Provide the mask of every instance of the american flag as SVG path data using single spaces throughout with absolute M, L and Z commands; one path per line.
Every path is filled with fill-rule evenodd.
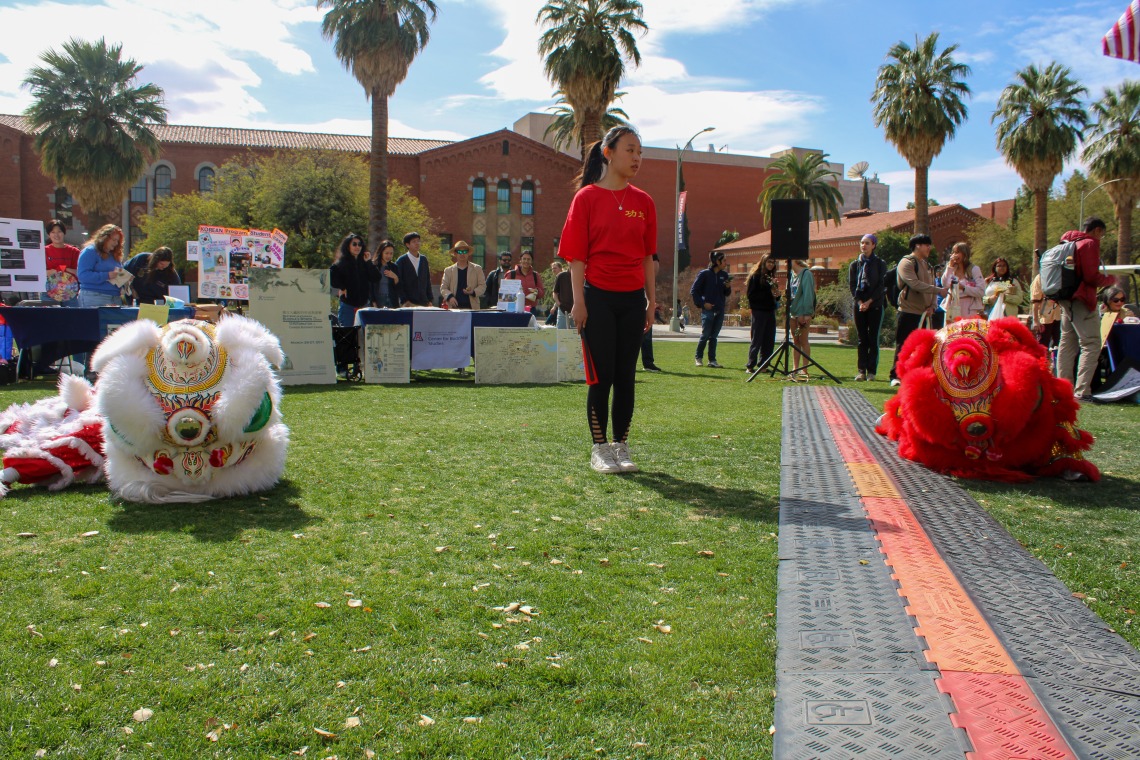
M 1103 51 L 1104 55 L 1140 63 L 1140 0 L 1132 0 L 1128 8 L 1103 38 Z

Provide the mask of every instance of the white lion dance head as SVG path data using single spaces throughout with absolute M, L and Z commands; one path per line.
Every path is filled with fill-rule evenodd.
M 175 321 L 162 328 L 144 319 L 122 326 L 99 346 L 92 359 L 92 369 L 100 373 L 95 392 L 95 407 L 104 419 L 105 469 L 110 488 L 117 496 L 134 501 L 158 503 L 197 501 L 256 492 L 271 488 L 282 475 L 289 433 L 280 416 L 281 385 L 271 365 L 280 366 L 284 358 L 278 340 L 255 320 L 229 316 L 216 325 L 194 320 Z

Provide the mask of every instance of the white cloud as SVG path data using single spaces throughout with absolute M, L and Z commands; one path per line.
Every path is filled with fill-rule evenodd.
M 1089 89 L 1090 97 L 1098 100 L 1105 87 L 1114 87 L 1137 72 L 1135 63 L 1107 57 L 1102 54 L 1102 39 L 1117 18 L 1106 19 L 1102 14 L 1086 16 L 1070 14 L 1031 17 L 1013 38 L 1013 45 L 1020 59 L 1040 65 L 1046 65 L 1055 60 L 1071 68 L 1076 79 Z
M 929 170 L 928 187 L 928 196 L 937 199 L 941 204 L 959 203 L 968 208 L 975 208 L 986 202 L 1012 198 L 1022 181 L 1014 170 L 999 157 L 978 165 L 954 169 L 938 169 L 937 164 Z M 912 169 L 880 172 L 880 179 L 891 186 L 891 210 L 901 210 L 914 200 L 914 173 Z
M 102 36 L 110 43 L 122 43 L 125 57 L 132 58 L 145 67 L 141 77 L 166 89 L 171 121 L 232 125 L 248 123 L 252 115 L 266 111 L 252 91 L 263 82 L 250 63 L 259 62 L 290 76 L 313 71 L 312 59 L 293 39 L 296 26 L 318 22 L 322 15 L 309 0 L 243 0 L 239 3 L 222 0 L 105 0 L 99 4 L 77 5 L 51 2 L 0 7 L 0 29 L 4 29 L 6 63 L 0 64 L 0 112 L 20 112 L 32 101 L 29 92 L 20 84 L 48 48 L 58 49 L 71 37 L 94 41 Z

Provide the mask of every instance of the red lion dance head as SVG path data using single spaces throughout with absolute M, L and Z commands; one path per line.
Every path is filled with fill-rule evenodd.
M 1039 476 L 1099 479 L 1099 470 L 1081 454 L 1093 445 L 1092 435 L 1075 427 L 1078 408 L 1070 382 L 1051 376 L 1047 355 L 1026 327 L 1013 317 L 991 321 L 969 319 L 952 323 L 940 331 L 922 330 L 913 332 L 900 351 L 897 373 L 902 382 L 898 394 L 887 402 L 877 431 L 899 442 L 900 455 L 938 471 L 961 477 L 1020 482 Z

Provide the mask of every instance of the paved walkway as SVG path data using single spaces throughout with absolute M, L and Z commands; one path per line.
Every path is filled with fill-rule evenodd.
M 1063 760 L 1067 758 L 1140 758 L 1140 654 L 1097 617 L 954 482 L 898 457 L 894 445 L 873 432 L 877 412 L 856 390 L 798 386 L 784 392 L 779 547 L 778 634 L 775 758 L 963 758 L 1017 760 Z

